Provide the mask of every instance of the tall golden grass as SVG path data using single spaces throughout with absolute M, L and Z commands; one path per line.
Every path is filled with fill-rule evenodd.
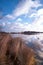
M 34 58 L 34 54 L 33 50 L 26 46 L 26 44 L 24 42 L 21 38 L 13 38 L 8 34 L 3 34 L 5 35 L 0 35 L 0 65 L 36 65 L 34 64 L 35 62 Z

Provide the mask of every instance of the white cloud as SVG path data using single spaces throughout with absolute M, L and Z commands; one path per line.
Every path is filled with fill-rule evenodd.
M 30 9 L 33 7 L 37 8 L 38 7 L 42 5 L 38 3 L 40 2 L 37 0 L 34 1 L 34 2 L 31 0 L 25 0 L 25 1 L 22 5 L 22 3 L 19 5 L 17 7 L 14 12 L 13 11 L 14 16 L 20 16 L 20 15 L 29 13 Z
M 1 24 L 4 26 L 7 24 L 4 22 Z
M 35 21 L 35 25 L 36 25 L 40 28 L 37 30 L 43 31 L 43 9 L 39 9 L 37 12 L 37 16 Z
M 23 27 L 23 24 L 20 22 L 13 22 L 11 27 L 9 28 L 12 29 L 18 29 Z
M 12 22 L 8 22 L 6 23 L 8 27 L 9 25 L 9 31 L 43 31 L 43 12 L 40 11 L 42 11 L 43 11 L 43 9 L 39 9 L 39 11 L 38 9 L 34 15 L 34 13 L 32 13 L 31 17 L 34 17 L 35 14 L 35 17 L 35 18 L 34 22 L 29 24 L 28 22 L 24 23 L 21 23 L 22 19 L 20 18 L 17 19 L 16 22 L 10 23 Z M 3 26 L 5 26 L 5 23 L 3 21 Z M 41 13 L 42 14 L 38 13 L 41 12 Z
M 36 31 L 34 30 L 39 31 L 43 31 L 43 8 L 42 8 L 40 9 L 39 9 L 34 13 L 31 14 L 30 17 L 31 18 L 35 17 L 33 23 L 31 24 L 32 28 L 32 30 Z
M 25 31 L 29 31 L 31 28 L 31 24 L 27 23 L 24 23 L 24 24 L 20 22 L 13 22 L 10 28 L 11 31 L 19 31 L 17 32 Z
M 4 17 L 7 17 L 9 19 L 14 19 L 14 16 L 9 14 Z
M 32 7 L 37 8 L 40 6 L 43 6 L 41 5 L 39 0 L 31 1 L 33 0 L 23 0 L 23 1 L 18 4 L 18 5 L 12 13 L 11 15 L 9 14 L 6 16 L 7 18 L 14 19 L 19 16 L 23 15 L 24 13 L 26 15 L 30 13 L 31 10 L 32 12 Z
M 37 13 L 38 16 L 43 15 L 43 8 L 41 9 L 39 9 Z
M 22 20 L 23 19 L 19 18 L 15 21 L 21 22 Z
M 35 17 L 38 15 L 36 13 L 32 13 L 30 16 L 30 18 Z
M 32 10 L 32 6 L 33 7 L 37 9 L 39 6 L 43 6 L 41 5 L 39 0 L 31 1 L 33 0 L 24 0 L 26 1 L 22 0 L 25 2 L 20 2 L 22 3 L 18 4 L 17 8 L 13 11 L 11 15 L 10 14 L 6 15 L 4 19 L 5 19 L 3 23 L 3 26 L 5 26 L 5 22 L 6 22 L 8 27 L 9 27 L 9 31 L 15 31 L 13 30 L 18 31 L 26 31 L 24 30 L 28 31 L 32 30 L 30 31 L 43 31 L 43 8 L 38 10 Z M 36 17 L 35 18 L 33 22 L 29 24 L 28 22 L 26 23 L 21 23 L 21 21 L 23 21 L 21 18 L 15 19 L 19 16 L 23 15 L 24 13 L 27 17 L 27 15 L 31 17 L 30 18 Z M 8 22 L 8 20 L 6 20 L 6 18 L 9 19 L 13 20 L 12 21 L 16 19 L 17 20 L 16 21 L 12 23 Z M 31 15 L 29 15 L 30 13 L 31 11 Z

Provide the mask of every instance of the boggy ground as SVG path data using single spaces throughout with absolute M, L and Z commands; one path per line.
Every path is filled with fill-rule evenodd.
M 0 34 L 0 65 L 37 65 L 35 63 L 34 54 L 33 50 L 31 48 L 27 47 L 23 40 L 20 38 L 13 38 L 9 35 L 11 34 Z

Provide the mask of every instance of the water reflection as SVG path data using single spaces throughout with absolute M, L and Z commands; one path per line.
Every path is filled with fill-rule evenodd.
M 38 56 L 40 57 L 40 60 L 41 58 L 43 63 L 43 34 L 34 35 L 30 35 L 18 34 L 11 34 L 13 38 L 14 37 L 20 37 L 24 40 L 27 45 L 28 46 L 32 48 L 37 55 Z

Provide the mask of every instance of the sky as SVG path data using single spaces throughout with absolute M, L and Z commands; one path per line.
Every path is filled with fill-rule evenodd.
M 11 32 L 15 32 L 28 31 L 38 31 L 43 32 L 43 0 L 0 0 L 0 31 Z

